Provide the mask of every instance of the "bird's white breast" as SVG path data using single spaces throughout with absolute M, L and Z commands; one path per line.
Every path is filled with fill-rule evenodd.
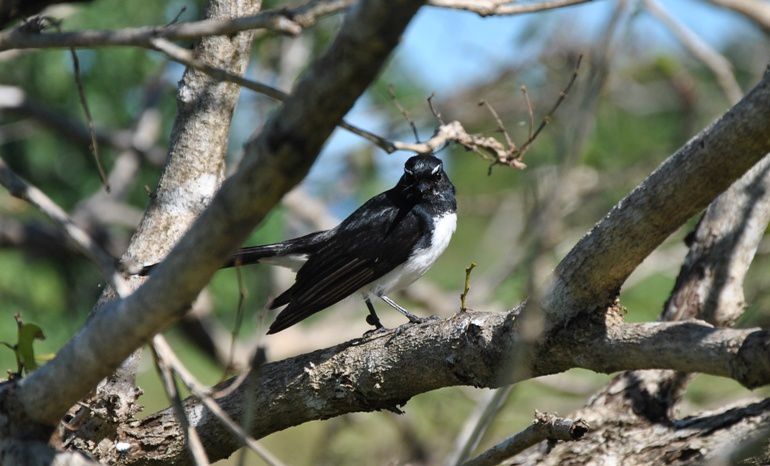
M 456 213 L 452 212 L 435 219 L 430 243 L 427 247 L 414 250 L 408 260 L 385 275 L 368 285 L 369 293 L 380 296 L 386 295 L 392 291 L 404 288 L 422 276 L 435 262 L 446 249 L 456 228 Z

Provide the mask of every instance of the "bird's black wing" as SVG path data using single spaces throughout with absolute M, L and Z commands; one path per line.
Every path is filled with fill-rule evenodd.
M 416 207 L 394 203 L 387 192 L 371 199 L 338 226 L 337 232 L 324 243 L 298 271 L 295 284 L 272 302 L 271 309 L 288 304 L 268 330 L 269 334 L 278 332 L 343 299 L 405 262 L 415 247 L 425 240 L 430 227 L 429 218 Z

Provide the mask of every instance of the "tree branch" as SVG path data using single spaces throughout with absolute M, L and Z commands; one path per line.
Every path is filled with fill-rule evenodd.
M 673 33 L 686 49 L 690 51 L 695 57 L 703 62 L 712 72 L 715 76 L 719 84 L 731 105 L 739 101 L 742 95 L 742 91 L 732 71 L 732 67 L 729 61 L 706 43 L 685 25 L 672 15 L 656 0 L 645 0 L 644 4 L 648 11 L 667 27 Z
M 766 72 L 761 82 L 737 104 L 670 157 L 642 183 L 622 200 L 598 223 L 579 242 L 559 264 L 549 284 L 550 291 L 540 304 L 550 325 L 565 321 L 586 310 L 601 310 L 614 299 L 626 278 L 661 242 L 678 228 L 689 218 L 707 206 L 709 202 L 770 151 L 770 72 Z
M 243 414 L 246 399 L 253 403 L 250 434 L 256 438 L 308 421 L 327 418 L 350 412 L 392 409 L 404 404 L 415 395 L 443 387 L 461 385 L 496 387 L 515 382 L 515 375 L 506 369 L 518 343 L 516 311 L 498 314 L 470 312 L 459 313 L 447 320 L 409 326 L 263 366 L 248 390 L 241 386 L 230 394 L 217 400 L 230 417 L 237 418 Z M 516 359 L 517 363 L 524 364 L 530 377 L 556 373 L 576 366 L 602 372 L 611 372 L 626 368 L 661 368 L 684 369 L 735 378 L 749 387 L 770 383 L 770 332 L 759 329 L 716 329 L 701 322 L 624 324 L 613 310 L 606 319 L 592 318 L 578 319 L 546 338 L 530 356 Z M 177 428 L 172 410 L 168 409 L 146 418 L 139 426 L 125 428 L 121 435 L 139 454 L 129 459 L 128 464 L 143 463 L 144 441 L 155 441 L 162 431 L 166 436 L 162 456 L 153 456 L 153 461 L 184 462 L 184 446 L 176 443 L 182 438 L 167 434 Z M 205 435 L 203 441 L 211 460 L 226 457 L 241 445 L 236 438 L 194 400 L 187 399 L 187 411 L 199 413 L 194 424 Z
M 713 4 L 732 10 L 741 14 L 758 25 L 764 30 L 766 34 L 770 34 L 770 6 L 766 2 L 762 2 L 755 0 L 708 0 Z
M 285 8 L 249 15 L 227 18 L 213 18 L 191 22 L 183 22 L 167 25 L 148 26 L 110 30 L 84 30 L 72 32 L 48 33 L 35 33 L 16 28 L 0 33 L 0 50 L 38 48 L 129 46 L 149 47 L 152 39 L 183 40 L 192 40 L 214 35 L 228 35 L 248 30 L 267 29 L 293 35 L 301 33 L 303 28 L 311 26 L 321 17 L 341 11 L 353 4 L 355 0 L 312 0 L 304 5 L 291 9 Z
M 589 430 L 589 425 L 580 419 L 576 420 L 560 418 L 548 413 L 536 413 L 535 421 L 528 428 L 496 445 L 473 459 L 466 462 L 461 466 L 494 466 L 530 447 L 544 440 L 556 441 L 561 440 L 565 441 L 578 440 Z

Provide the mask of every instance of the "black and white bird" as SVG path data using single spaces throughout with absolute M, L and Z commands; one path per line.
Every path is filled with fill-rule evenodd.
M 295 283 L 271 302 L 270 310 L 285 306 L 266 333 L 273 334 L 285 329 L 357 292 L 362 293 L 369 311 L 367 322 L 379 329 L 383 328 L 371 302 L 371 297 L 378 297 L 403 314 L 412 322 L 420 322 L 420 319 L 393 301 L 388 295 L 409 285 L 423 275 L 446 249 L 456 228 L 456 208 L 455 189 L 444 170 L 441 160 L 431 155 L 416 155 L 405 162 L 404 172 L 395 187 L 371 198 L 334 228 L 273 244 L 241 248 L 224 267 L 240 264 L 263 263 L 288 267 L 297 273 Z M 152 265 L 142 271 L 148 273 Z

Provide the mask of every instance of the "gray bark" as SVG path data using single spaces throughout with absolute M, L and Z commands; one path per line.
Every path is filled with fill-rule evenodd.
M 596 394 L 586 408 L 573 415 L 590 415 L 593 429 L 580 444 L 562 445 L 550 451 L 542 446 L 536 452 L 528 452 L 517 457 L 519 463 L 568 464 L 590 460 L 591 464 L 601 464 L 611 456 L 628 465 L 660 462 L 682 464 L 698 464 L 718 456 L 725 450 L 767 428 L 770 420 L 770 405 L 767 400 L 714 413 L 705 413 L 686 419 L 676 419 L 675 409 L 692 374 L 670 370 L 648 370 L 623 373 Z M 770 156 L 766 156 L 726 191 L 711 203 L 692 234 L 688 238 L 690 249 L 681 269 L 673 291 L 661 314 L 661 320 L 672 321 L 700 318 L 719 326 L 732 325 L 744 311 L 743 281 L 770 219 Z M 645 445 L 645 449 L 629 448 L 629 445 Z M 623 437 L 613 434 L 623 430 Z

